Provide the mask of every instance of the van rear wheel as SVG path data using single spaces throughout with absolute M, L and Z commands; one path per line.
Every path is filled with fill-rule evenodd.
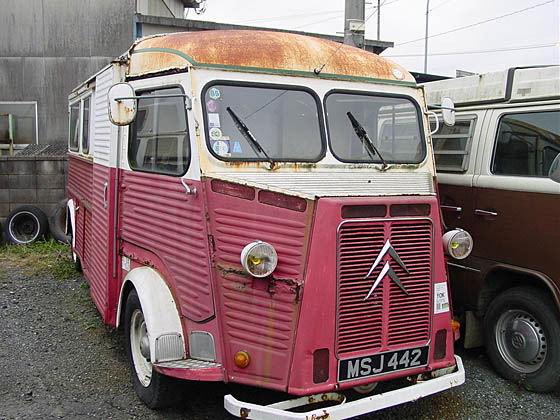
M 559 315 L 551 298 L 540 290 L 520 287 L 508 290 L 499 295 L 489 306 L 485 319 L 485 337 L 487 354 L 494 368 L 504 377 L 531 391 L 544 392 L 554 390 L 560 383 L 560 324 Z
M 170 401 L 171 383 L 172 379 L 155 371 L 150 358 L 150 348 L 147 327 L 144 316 L 136 291 L 132 290 L 128 296 L 126 304 L 125 315 L 125 338 L 127 354 L 131 371 L 133 385 L 137 394 L 142 402 L 151 408 L 159 408 L 167 406 Z

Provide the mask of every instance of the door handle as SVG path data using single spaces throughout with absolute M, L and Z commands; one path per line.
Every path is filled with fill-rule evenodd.
M 106 182 L 104 183 L 103 200 L 103 205 L 106 210 L 107 207 L 107 201 L 108 183 Z
M 445 211 L 456 212 L 462 212 L 462 207 L 456 206 L 440 205 L 441 209 Z
M 181 181 L 186 190 L 186 195 L 193 195 L 195 199 L 197 196 L 197 191 L 196 186 L 190 187 L 189 187 L 184 178 L 181 178 Z
M 475 212 L 476 215 L 483 216 L 498 216 L 498 213 L 496 212 L 484 210 L 478 209 L 476 209 Z

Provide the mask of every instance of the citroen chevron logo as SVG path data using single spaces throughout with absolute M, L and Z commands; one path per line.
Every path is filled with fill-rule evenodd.
M 380 253 L 371 267 L 368 273 L 363 279 L 367 279 L 373 272 L 383 259 L 387 253 L 404 269 L 407 274 L 411 274 L 401 259 L 388 240 L 387 240 Z M 364 301 L 368 299 L 384 277 L 388 274 L 389 276 L 406 295 L 409 294 L 397 275 L 392 268 L 388 260 L 386 262 L 366 297 L 365 296 Z

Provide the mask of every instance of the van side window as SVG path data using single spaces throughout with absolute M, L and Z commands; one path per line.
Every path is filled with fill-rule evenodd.
M 80 100 L 70 105 L 69 116 L 69 149 L 75 151 L 79 151 L 79 131 L 80 109 Z
M 503 175 L 512 175 L 536 177 L 547 177 L 552 162 L 560 150 L 560 111 L 546 111 L 540 112 L 512 114 L 504 115 L 500 121 L 497 134 L 492 165 L 492 173 Z
M 137 116 L 132 125 L 129 146 L 129 160 L 131 168 L 135 170 L 180 176 L 187 171 L 190 158 L 190 152 L 185 103 L 183 96 L 174 96 L 162 98 L 149 98 L 155 95 L 183 95 L 182 90 L 178 87 L 138 92 Z
M 432 136 L 433 140 L 436 165 L 437 171 L 448 172 L 465 172 L 468 168 L 469 155 L 476 121 L 476 116 L 460 119 L 459 117 L 454 126 L 448 126 L 441 124 L 437 133 Z
M 90 98 L 92 97 L 88 97 L 83 100 L 82 121 L 82 152 L 86 154 L 89 152 L 89 131 L 90 123 L 89 125 L 90 113 Z

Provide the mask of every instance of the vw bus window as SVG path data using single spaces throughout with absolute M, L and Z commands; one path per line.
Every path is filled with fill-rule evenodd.
M 493 174 L 539 177 L 547 177 L 553 160 L 560 151 L 560 111 L 525 113 L 505 115 L 500 121 L 495 147 L 492 168 Z
M 219 159 L 229 161 L 268 161 L 272 163 L 279 161 L 318 161 L 324 154 L 324 143 L 322 139 L 318 100 L 307 91 L 283 87 L 279 88 L 257 85 L 235 85 L 215 84 L 205 88 L 204 99 L 207 144 L 211 153 Z
M 327 119 L 330 144 L 333 154 L 340 160 L 344 162 L 375 163 L 420 163 L 426 155 L 426 146 L 420 127 L 418 106 L 406 98 L 380 96 L 352 93 L 332 93 L 327 96 L 326 105 Z
M 139 92 L 137 117 L 132 125 L 129 150 L 129 160 L 131 167 L 135 170 L 175 175 L 181 175 L 185 173 L 188 167 L 190 156 L 189 140 L 187 130 L 187 124 L 184 98 L 180 95 L 184 92 L 179 88 L 168 88 L 156 90 Z M 179 95 L 177 96 L 160 98 L 149 98 L 155 95 Z

